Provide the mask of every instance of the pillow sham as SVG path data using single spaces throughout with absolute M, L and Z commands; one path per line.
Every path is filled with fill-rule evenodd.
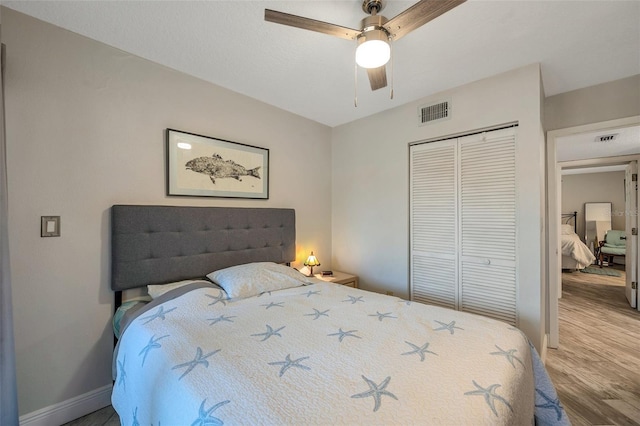
M 210 285 L 213 284 L 209 281 L 198 279 L 192 279 L 190 280 L 186 280 L 164 284 L 152 285 L 148 285 L 147 288 L 149 296 L 153 299 L 155 299 L 172 290 L 188 285 L 192 283 L 205 283 Z
M 307 277 L 298 271 L 287 266 L 270 262 L 258 262 L 235 266 L 212 272 L 206 276 L 224 289 L 229 298 L 243 298 L 258 295 L 265 292 L 300 286 L 312 283 Z
M 561 227 L 561 235 L 571 235 L 575 233 L 573 225 L 567 224 L 562 224 Z

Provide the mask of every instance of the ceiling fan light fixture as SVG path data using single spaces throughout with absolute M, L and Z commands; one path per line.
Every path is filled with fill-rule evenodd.
M 390 60 L 391 51 L 386 32 L 380 29 L 374 29 L 363 33 L 358 39 L 358 46 L 356 50 L 356 62 L 360 67 L 369 69 L 372 68 L 377 68 L 386 64 Z

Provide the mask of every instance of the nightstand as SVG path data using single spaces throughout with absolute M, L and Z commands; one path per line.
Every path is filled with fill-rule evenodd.
M 322 276 L 322 274 L 315 274 L 315 277 L 321 280 L 328 282 L 332 282 L 332 283 L 344 285 L 349 287 L 358 288 L 358 276 L 338 271 L 333 271 L 333 276 Z

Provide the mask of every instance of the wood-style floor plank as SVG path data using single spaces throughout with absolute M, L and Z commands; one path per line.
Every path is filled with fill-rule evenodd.
M 624 270 L 621 277 L 614 277 L 576 272 L 563 272 L 563 296 L 559 303 L 560 348 L 547 351 L 546 367 L 556 387 L 560 399 L 573 425 L 640 425 L 640 312 L 631 308 L 625 298 Z

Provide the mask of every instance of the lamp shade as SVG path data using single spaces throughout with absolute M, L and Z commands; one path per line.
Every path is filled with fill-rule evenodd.
M 367 68 L 377 68 L 383 66 L 389 61 L 391 53 L 390 50 L 390 46 L 387 40 L 388 37 L 384 31 L 378 29 L 374 29 L 366 32 L 358 39 L 358 46 L 356 50 L 356 62 L 360 67 Z
M 320 266 L 320 263 L 313 253 L 313 250 L 307 259 L 304 263 L 305 266 L 308 266 L 312 268 L 315 266 Z

